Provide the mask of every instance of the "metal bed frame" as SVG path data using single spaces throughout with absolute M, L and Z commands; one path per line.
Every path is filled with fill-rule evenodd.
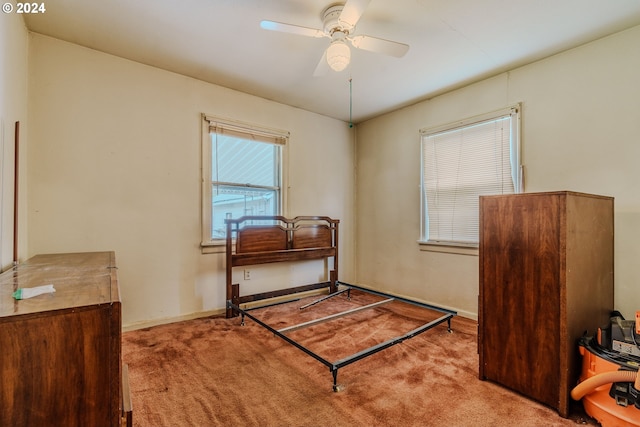
M 451 318 L 455 316 L 457 312 L 385 293 L 343 282 L 337 281 L 337 291 L 329 294 L 301 307 L 301 310 L 347 292 L 348 298 L 352 289 L 386 298 L 380 301 L 295 325 L 279 329 L 274 328 L 248 312 L 250 311 L 275 305 L 297 301 L 293 300 L 244 309 L 228 300 L 227 305 L 228 309 L 240 314 L 241 318 L 242 326 L 246 316 L 258 324 L 328 367 L 333 377 L 333 391 L 340 391 L 342 387 L 337 384 L 337 378 L 339 369 L 425 332 L 446 321 L 448 332 L 452 333 L 451 324 Z M 290 332 L 322 323 L 387 304 L 394 301 L 399 301 L 442 313 L 442 316 L 408 332 L 385 341 L 333 362 L 326 359 L 287 335 Z

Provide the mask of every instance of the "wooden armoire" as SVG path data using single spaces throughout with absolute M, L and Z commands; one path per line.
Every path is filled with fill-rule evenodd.
M 480 379 L 493 381 L 556 409 L 561 416 L 568 417 L 570 410 L 570 391 L 577 383 L 581 367 L 577 341 L 585 333 L 591 335 L 608 323 L 614 302 L 614 245 L 614 198 L 573 192 L 563 191 L 480 197 L 478 350 Z

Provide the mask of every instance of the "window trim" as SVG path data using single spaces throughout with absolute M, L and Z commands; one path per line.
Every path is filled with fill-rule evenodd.
M 423 138 L 435 134 L 464 127 L 509 115 L 514 116 L 511 123 L 513 136 L 515 140 L 511 145 L 514 151 L 511 155 L 515 160 L 516 171 L 512 170 L 514 181 L 514 193 L 524 193 L 523 169 L 521 155 L 521 117 L 522 107 L 520 102 L 507 107 L 464 119 L 440 125 L 420 129 L 420 151 L 421 155 L 420 210 L 420 236 L 417 242 L 419 244 L 420 250 L 468 255 L 478 255 L 478 249 L 479 243 L 446 241 L 424 240 L 426 223 L 424 180 L 424 157 Z
M 287 197 L 288 181 L 288 149 L 290 133 L 282 130 L 255 125 L 231 119 L 202 114 L 201 119 L 201 239 L 200 245 L 204 253 L 219 253 L 224 252 L 226 239 L 211 239 L 212 217 L 212 199 L 211 184 L 212 166 L 211 162 L 212 154 L 210 131 L 212 124 L 232 132 L 250 133 L 258 136 L 257 140 L 280 145 L 281 150 L 280 169 L 281 180 L 280 197 L 280 215 L 286 216 L 288 209 Z

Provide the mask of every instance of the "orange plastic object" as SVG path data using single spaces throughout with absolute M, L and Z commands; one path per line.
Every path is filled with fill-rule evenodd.
M 605 384 L 596 388 L 593 392 L 589 393 L 582 398 L 583 405 L 587 414 L 598 421 L 602 427 L 636 427 L 640 426 L 640 410 L 633 405 L 625 407 L 617 404 L 615 400 L 609 394 L 611 384 Z M 579 350 L 582 357 L 582 370 L 580 378 L 581 382 L 596 375 L 612 371 L 618 371 L 619 366 L 600 357 L 593 353 L 583 346 L 579 346 Z

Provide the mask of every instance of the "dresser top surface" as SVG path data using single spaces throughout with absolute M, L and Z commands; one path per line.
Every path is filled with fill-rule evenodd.
M 0 319 L 12 316 L 22 315 L 81 307 L 112 303 L 120 300 L 116 271 L 114 252 L 88 252 L 86 253 L 51 254 L 37 255 L 9 270 L 0 275 Z M 12 294 L 19 288 L 32 288 L 52 284 L 56 292 L 39 295 L 28 299 L 16 300 Z
M 528 192 L 512 194 L 506 194 L 488 195 L 480 196 L 480 199 L 489 199 L 512 198 L 524 198 L 536 196 L 540 197 L 557 196 L 601 199 L 614 200 L 614 197 L 610 196 L 593 194 L 574 191 L 549 191 L 547 192 Z

